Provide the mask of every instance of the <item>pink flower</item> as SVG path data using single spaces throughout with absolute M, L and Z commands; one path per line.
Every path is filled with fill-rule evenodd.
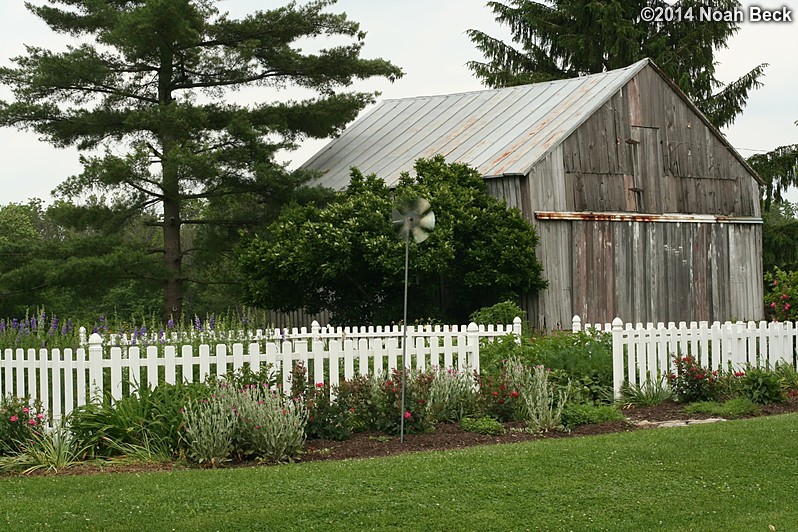
M 29 408 L 25 407 L 23 407 L 22 410 L 25 414 L 28 414 L 30 412 Z
M 785 303 L 784 305 L 784 309 L 787 310 L 788 310 L 792 307 L 791 306 L 789 303 Z
M 776 303 L 774 302 L 772 302 L 770 306 L 772 308 L 776 308 Z
M 28 422 L 29 425 L 33 426 L 37 425 L 37 421 L 34 419 L 30 419 Z
M 40 413 L 36 415 L 36 418 L 40 420 L 42 420 L 44 417 L 45 416 L 41 413 Z
M 411 413 L 409 411 L 405 411 L 404 416 L 405 419 L 410 419 L 411 417 Z
M 18 416 L 14 415 L 13 414 L 10 418 L 10 422 L 13 422 L 11 423 L 18 421 Z

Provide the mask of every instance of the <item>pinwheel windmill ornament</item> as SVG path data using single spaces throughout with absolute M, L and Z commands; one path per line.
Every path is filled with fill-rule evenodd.
M 399 232 L 405 243 L 404 296 L 403 332 L 402 351 L 401 398 L 400 433 L 400 442 L 404 441 L 406 363 L 407 337 L 407 319 L 409 252 L 410 237 L 417 243 L 425 242 L 435 225 L 435 216 L 430 203 L 425 198 L 417 198 L 416 200 L 403 203 L 398 211 L 395 207 L 392 212 L 393 223 L 399 227 Z

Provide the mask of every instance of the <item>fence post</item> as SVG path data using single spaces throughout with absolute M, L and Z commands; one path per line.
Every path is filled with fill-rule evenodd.
M 90 396 L 92 400 L 102 400 L 103 396 L 103 341 L 101 336 L 97 333 L 92 333 L 88 340 L 89 346 L 88 350 L 89 358 L 89 374 Z
M 86 332 L 87 332 L 85 327 L 80 327 L 79 330 L 79 341 L 80 347 L 86 347 L 87 343 Z
M 577 333 L 577 332 L 581 332 L 582 328 L 582 322 L 580 316 L 576 315 L 575 315 L 572 320 L 572 332 Z
M 479 327 L 472 321 L 467 328 L 467 343 L 469 346 L 469 356 L 467 363 L 470 372 L 479 374 L 480 369 L 479 354 L 480 350 Z M 517 334 L 517 340 L 520 344 L 520 334 Z M 465 368 L 458 367 L 458 371 L 464 371 Z M 514 331 L 515 329 L 515 320 L 521 320 L 517 316 L 514 321 Z
M 612 339 L 613 361 L 613 386 L 615 397 L 620 398 L 621 394 L 621 390 L 624 380 L 624 356 L 623 333 L 623 323 L 621 319 L 616 317 L 612 323 Z
M 513 321 L 513 333 L 517 344 L 521 346 L 522 340 L 522 319 L 518 316 L 516 316 Z
M 317 320 L 313 320 L 311 324 L 311 341 L 321 341 L 321 328 L 320 324 Z

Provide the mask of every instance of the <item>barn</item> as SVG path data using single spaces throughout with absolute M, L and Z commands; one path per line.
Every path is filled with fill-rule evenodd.
M 415 160 L 441 154 L 449 162 L 463 162 L 477 169 L 485 177 L 489 191 L 520 211 L 536 228 L 541 239 L 537 251 L 549 288 L 522 301 L 533 327 L 546 330 L 569 328 L 573 315 L 580 315 L 585 322 L 608 322 L 617 316 L 626 322 L 651 322 L 753 319 L 763 318 L 763 297 L 759 177 L 717 129 L 655 64 L 646 59 L 625 68 L 571 79 L 500 89 L 382 101 L 302 166 L 320 172 L 319 184 L 339 190 L 347 186 L 351 166 L 395 184 L 403 172 L 411 172 Z

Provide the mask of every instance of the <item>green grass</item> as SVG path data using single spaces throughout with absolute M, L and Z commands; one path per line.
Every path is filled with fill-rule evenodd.
M 188 470 L 154 473 L 0 479 L 0 528 L 19 530 L 224 530 L 649 530 L 767 530 L 770 524 L 777 530 L 793 530 L 798 517 L 798 413 L 674 429 L 660 429 L 585 438 L 556 439 L 456 451 L 421 453 L 389 458 L 222 470 Z

